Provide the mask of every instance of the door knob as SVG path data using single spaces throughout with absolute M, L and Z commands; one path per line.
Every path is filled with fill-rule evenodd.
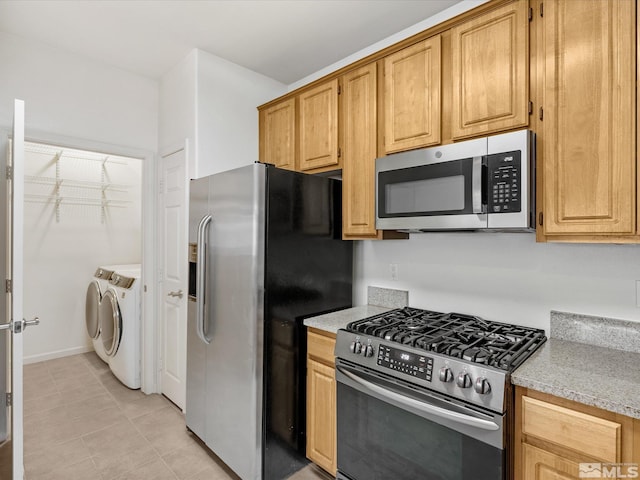
M 29 326 L 35 326 L 40 324 L 40 320 L 39 317 L 35 316 L 32 320 L 24 320 L 23 318 L 23 329 L 24 329 Z
M 178 297 L 180 300 L 183 296 L 183 293 L 181 289 L 176 292 L 169 292 L 167 295 L 170 297 Z
M 40 321 L 39 317 L 35 317 L 31 320 L 27 320 L 23 319 L 22 321 L 18 322 L 12 322 L 4 324 L 0 324 L 0 330 L 10 330 L 14 333 L 21 333 L 26 327 L 31 326 L 39 325 Z

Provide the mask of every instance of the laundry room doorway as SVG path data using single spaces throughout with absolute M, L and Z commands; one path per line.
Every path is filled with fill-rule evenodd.
M 24 360 L 26 364 L 87 352 L 94 349 L 85 325 L 85 297 L 87 287 L 98 267 L 117 264 L 142 264 L 142 215 L 143 163 L 141 159 L 95 151 L 69 148 L 53 144 L 25 142 L 24 273 L 24 303 L 26 317 L 37 311 L 43 318 L 40 328 L 24 342 Z

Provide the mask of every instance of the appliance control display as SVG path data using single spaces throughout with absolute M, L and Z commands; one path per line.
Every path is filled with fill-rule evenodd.
M 487 155 L 488 175 L 488 213 L 500 213 L 521 212 L 521 151 L 512 151 L 503 153 Z
M 378 350 L 377 364 L 409 375 L 430 381 L 432 380 L 433 362 L 433 358 L 408 352 L 398 349 L 381 345 Z

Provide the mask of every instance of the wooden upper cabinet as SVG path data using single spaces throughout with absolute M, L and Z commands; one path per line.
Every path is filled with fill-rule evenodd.
M 452 138 L 457 139 L 528 125 L 528 2 L 524 0 L 517 0 L 512 3 L 491 11 L 455 27 L 451 31 L 452 53 Z
M 341 168 L 338 151 L 338 80 L 334 79 L 302 93 L 299 97 L 299 167 L 300 171 L 320 170 L 331 170 Z
M 542 134 L 538 138 L 538 150 L 543 152 L 544 195 L 542 210 L 545 235 L 628 235 L 636 233 L 636 94 L 635 1 L 590 1 L 556 0 L 544 3 L 539 52 L 542 66 L 542 95 L 543 119 L 539 123 Z
M 264 163 L 270 163 L 282 168 L 292 170 L 296 170 L 295 157 L 295 97 L 282 102 L 260 111 L 260 161 Z
M 348 237 L 368 238 L 377 236 L 375 225 L 375 163 L 377 143 L 376 129 L 377 107 L 376 87 L 377 83 L 377 67 L 375 63 L 346 74 L 343 78 L 342 109 L 341 121 L 344 140 L 343 159 L 343 236 Z
M 384 145 L 386 153 L 396 152 L 441 143 L 441 36 L 437 35 L 433 37 L 388 56 L 384 60 Z

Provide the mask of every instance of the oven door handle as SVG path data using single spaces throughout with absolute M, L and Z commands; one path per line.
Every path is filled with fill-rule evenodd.
M 337 366 L 336 370 L 361 386 L 381 396 L 404 406 L 418 410 L 425 413 L 434 415 L 460 423 L 485 430 L 494 431 L 499 430 L 501 427 L 492 421 L 480 419 L 475 417 L 452 411 L 400 394 L 364 379 L 353 373 Z

